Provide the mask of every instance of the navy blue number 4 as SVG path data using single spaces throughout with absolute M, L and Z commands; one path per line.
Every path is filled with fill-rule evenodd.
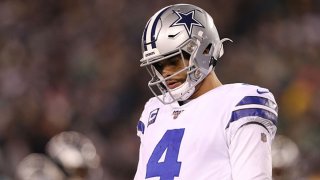
M 184 129 L 174 129 L 172 130 L 167 130 L 161 139 L 156 146 L 149 160 L 147 165 L 146 178 L 156 177 L 160 177 L 160 180 L 174 180 L 174 177 L 178 177 L 180 173 L 181 163 L 182 162 L 178 162 L 178 156 L 182 139 L 184 134 Z M 166 152 L 165 158 L 163 162 L 159 162 L 160 159 L 165 152 Z

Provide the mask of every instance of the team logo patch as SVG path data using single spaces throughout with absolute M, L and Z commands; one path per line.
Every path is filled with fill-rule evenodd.
M 178 117 L 184 110 L 177 110 L 173 111 L 172 116 L 173 114 L 173 119 L 177 119 Z
M 184 26 L 186 30 L 188 33 L 189 37 L 191 36 L 192 30 L 194 26 L 203 27 L 204 29 L 204 27 L 199 21 L 194 18 L 195 14 L 195 10 L 193 10 L 189 12 L 185 13 L 179 12 L 173 10 L 173 11 L 178 17 L 178 19 L 169 27 L 180 26 Z
M 158 114 L 159 108 L 152 110 L 150 113 L 148 121 L 148 126 L 154 123 L 156 119 Z

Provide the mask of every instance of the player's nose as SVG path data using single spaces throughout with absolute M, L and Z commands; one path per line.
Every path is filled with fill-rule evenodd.
M 162 73 L 161 73 L 164 78 L 171 76 L 174 72 L 173 73 L 173 69 L 172 66 L 166 65 L 165 65 L 162 70 Z

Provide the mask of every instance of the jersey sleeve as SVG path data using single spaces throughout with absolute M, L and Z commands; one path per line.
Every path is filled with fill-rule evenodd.
M 140 139 L 140 141 L 141 142 L 144 134 L 146 126 L 146 118 L 149 104 L 150 100 L 145 104 L 145 105 L 140 117 L 137 123 L 137 135 Z M 134 180 L 136 180 L 145 179 L 142 177 L 144 177 L 142 173 L 142 169 L 143 169 L 141 161 L 142 161 L 143 156 L 141 150 L 142 143 L 141 143 L 140 143 L 139 157 L 138 163 L 136 171 L 134 178 Z
M 144 153 L 142 152 L 143 140 L 146 128 L 147 128 L 149 118 L 150 114 L 150 109 L 152 109 L 157 101 L 153 98 L 151 98 L 145 105 L 138 122 L 137 123 L 137 135 L 140 139 L 139 157 L 138 163 L 136 171 L 134 178 L 134 180 L 138 180 L 145 179 L 145 174 L 143 170 L 144 169 L 143 165 L 142 161 L 143 162 L 145 157 L 143 155 Z
M 229 122 L 226 128 L 228 145 L 229 149 L 230 161 L 232 168 L 232 172 L 233 180 L 240 180 L 244 179 L 249 180 L 263 179 L 270 180 L 272 179 L 272 168 L 271 147 L 272 141 L 275 135 L 277 128 L 278 107 L 273 95 L 266 88 L 251 88 L 237 98 L 237 100 L 230 113 L 230 117 Z

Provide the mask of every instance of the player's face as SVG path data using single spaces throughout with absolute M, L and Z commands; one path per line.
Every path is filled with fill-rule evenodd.
M 183 84 L 186 80 L 187 75 L 187 71 L 185 70 L 173 76 L 172 75 L 177 72 L 185 68 L 188 64 L 188 60 L 184 60 L 181 56 L 182 55 L 178 55 L 171 58 L 155 63 L 154 62 L 154 66 L 159 73 L 165 78 L 172 76 L 172 77 L 166 80 L 166 85 L 167 83 L 168 88 L 173 89 Z

